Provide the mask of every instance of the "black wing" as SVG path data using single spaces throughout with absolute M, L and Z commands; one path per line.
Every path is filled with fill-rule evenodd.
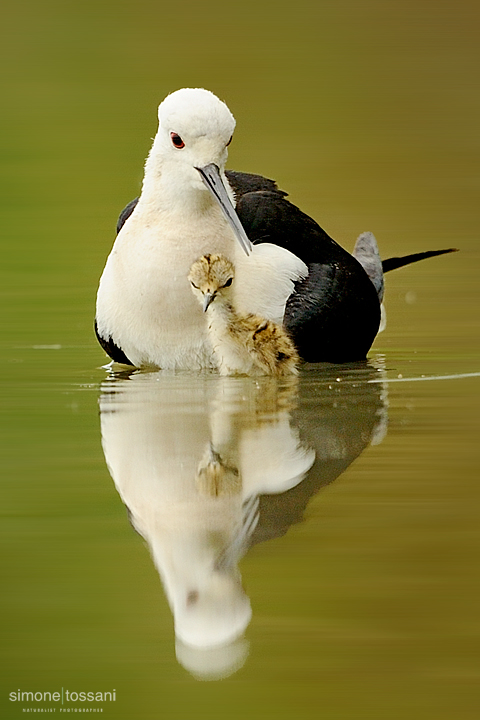
M 121 212 L 117 222 L 116 232 L 118 234 L 128 218 L 129 218 L 138 203 L 139 197 L 138 197 L 133 200 L 129 202 L 127 206 Z
M 133 366 L 133 364 L 127 357 L 121 348 L 117 346 L 111 337 L 104 338 L 99 334 L 96 319 L 94 325 L 94 329 L 96 337 L 100 345 L 109 357 L 114 361 L 118 363 Z
M 239 195 L 236 186 L 231 183 L 237 194 L 236 210 L 248 236 L 253 243 L 269 242 L 286 248 L 303 260 L 309 268 L 308 278 L 296 284 L 296 290 L 289 299 L 287 303 L 284 323 L 302 358 L 310 362 L 346 362 L 364 359 L 378 331 L 380 316 L 379 301 L 374 287 L 359 262 L 340 246 L 312 219 L 288 201 L 282 191 L 260 189 L 247 192 Z

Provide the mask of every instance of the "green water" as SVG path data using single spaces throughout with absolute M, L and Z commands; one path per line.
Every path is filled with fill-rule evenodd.
M 479 716 L 479 391 L 480 387 L 478 161 L 479 94 L 478 9 L 473 2 L 301 2 L 289 5 L 247 2 L 234 8 L 221 3 L 36 3 L 25 1 L 3 9 L 1 35 L 3 109 L 0 119 L 2 234 L 2 564 L 2 719 L 23 717 L 23 708 L 61 708 L 60 704 L 10 702 L 11 691 L 116 691 L 116 700 L 95 704 L 110 719 L 270 718 L 473 720 Z M 271 176 L 340 243 L 350 250 L 360 231 L 374 231 L 384 257 L 454 245 L 461 252 L 393 272 L 386 279 L 387 330 L 375 341 L 366 367 L 305 367 L 296 387 L 187 375 L 110 377 L 92 332 L 96 286 L 113 240 L 116 215 L 138 191 L 145 157 L 156 128 L 156 106 L 167 93 L 183 86 L 206 86 L 225 100 L 238 120 L 228 166 Z M 125 456 L 131 477 L 146 477 L 139 467 L 165 467 L 169 448 L 178 468 L 181 448 L 192 479 L 210 440 L 224 427 L 223 443 L 237 460 L 240 446 L 253 469 L 242 471 L 258 504 L 256 525 L 231 555 L 253 612 L 243 642 L 223 665 L 224 680 L 200 681 L 190 659 L 176 649 L 172 614 L 146 540 L 133 530 L 124 506 L 138 501 L 107 469 L 102 443 Z M 295 444 L 316 455 L 311 471 L 284 493 L 262 485 L 260 456 L 267 467 Z M 113 397 L 127 426 L 115 434 L 105 430 L 105 399 Z M 181 515 L 177 500 L 153 494 L 147 503 Z M 213 503 L 212 519 L 225 546 L 225 516 Z M 153 446 L 140 431 L 152 417 L 159 435 Z M 266 441 L 255 448 L 242 439 L 250 428 Z

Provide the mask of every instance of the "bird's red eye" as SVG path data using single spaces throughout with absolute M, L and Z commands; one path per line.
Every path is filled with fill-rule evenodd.
M 178 149 L 185 147 L 185 144 L 182 139 L 177 133 L 171 132 L 170 134 L 172 142 L 173 145 Z
M 233 137 L 233 135 L 232 135 L 229 140 L 227 144 L 226 143 L 226 147 L 228 147 L 232 141 Z

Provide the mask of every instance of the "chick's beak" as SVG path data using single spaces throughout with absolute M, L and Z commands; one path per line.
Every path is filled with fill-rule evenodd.
M 208 308 L 213 300 L 215 296 L 215 293 L 210 293 L 206 292 L 204 296 L 203 306 L 203 312 L 206 312 Z

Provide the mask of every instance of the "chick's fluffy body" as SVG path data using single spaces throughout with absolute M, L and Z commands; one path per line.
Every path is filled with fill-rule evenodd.
M 291 340 L 284 329 L 276 323 L 254 314 L 242 314 L 236 311 L 234 304 L 234 266 L 224 255 L 211 254 L 202 256 L 192 266 L 188 277 L 193 291 L 208 313 L 208 331 L 219 372 L 223 375 L 241 374 L 254 375 L 270 375 L 279 376 L 297 374 L 298 354 Z

